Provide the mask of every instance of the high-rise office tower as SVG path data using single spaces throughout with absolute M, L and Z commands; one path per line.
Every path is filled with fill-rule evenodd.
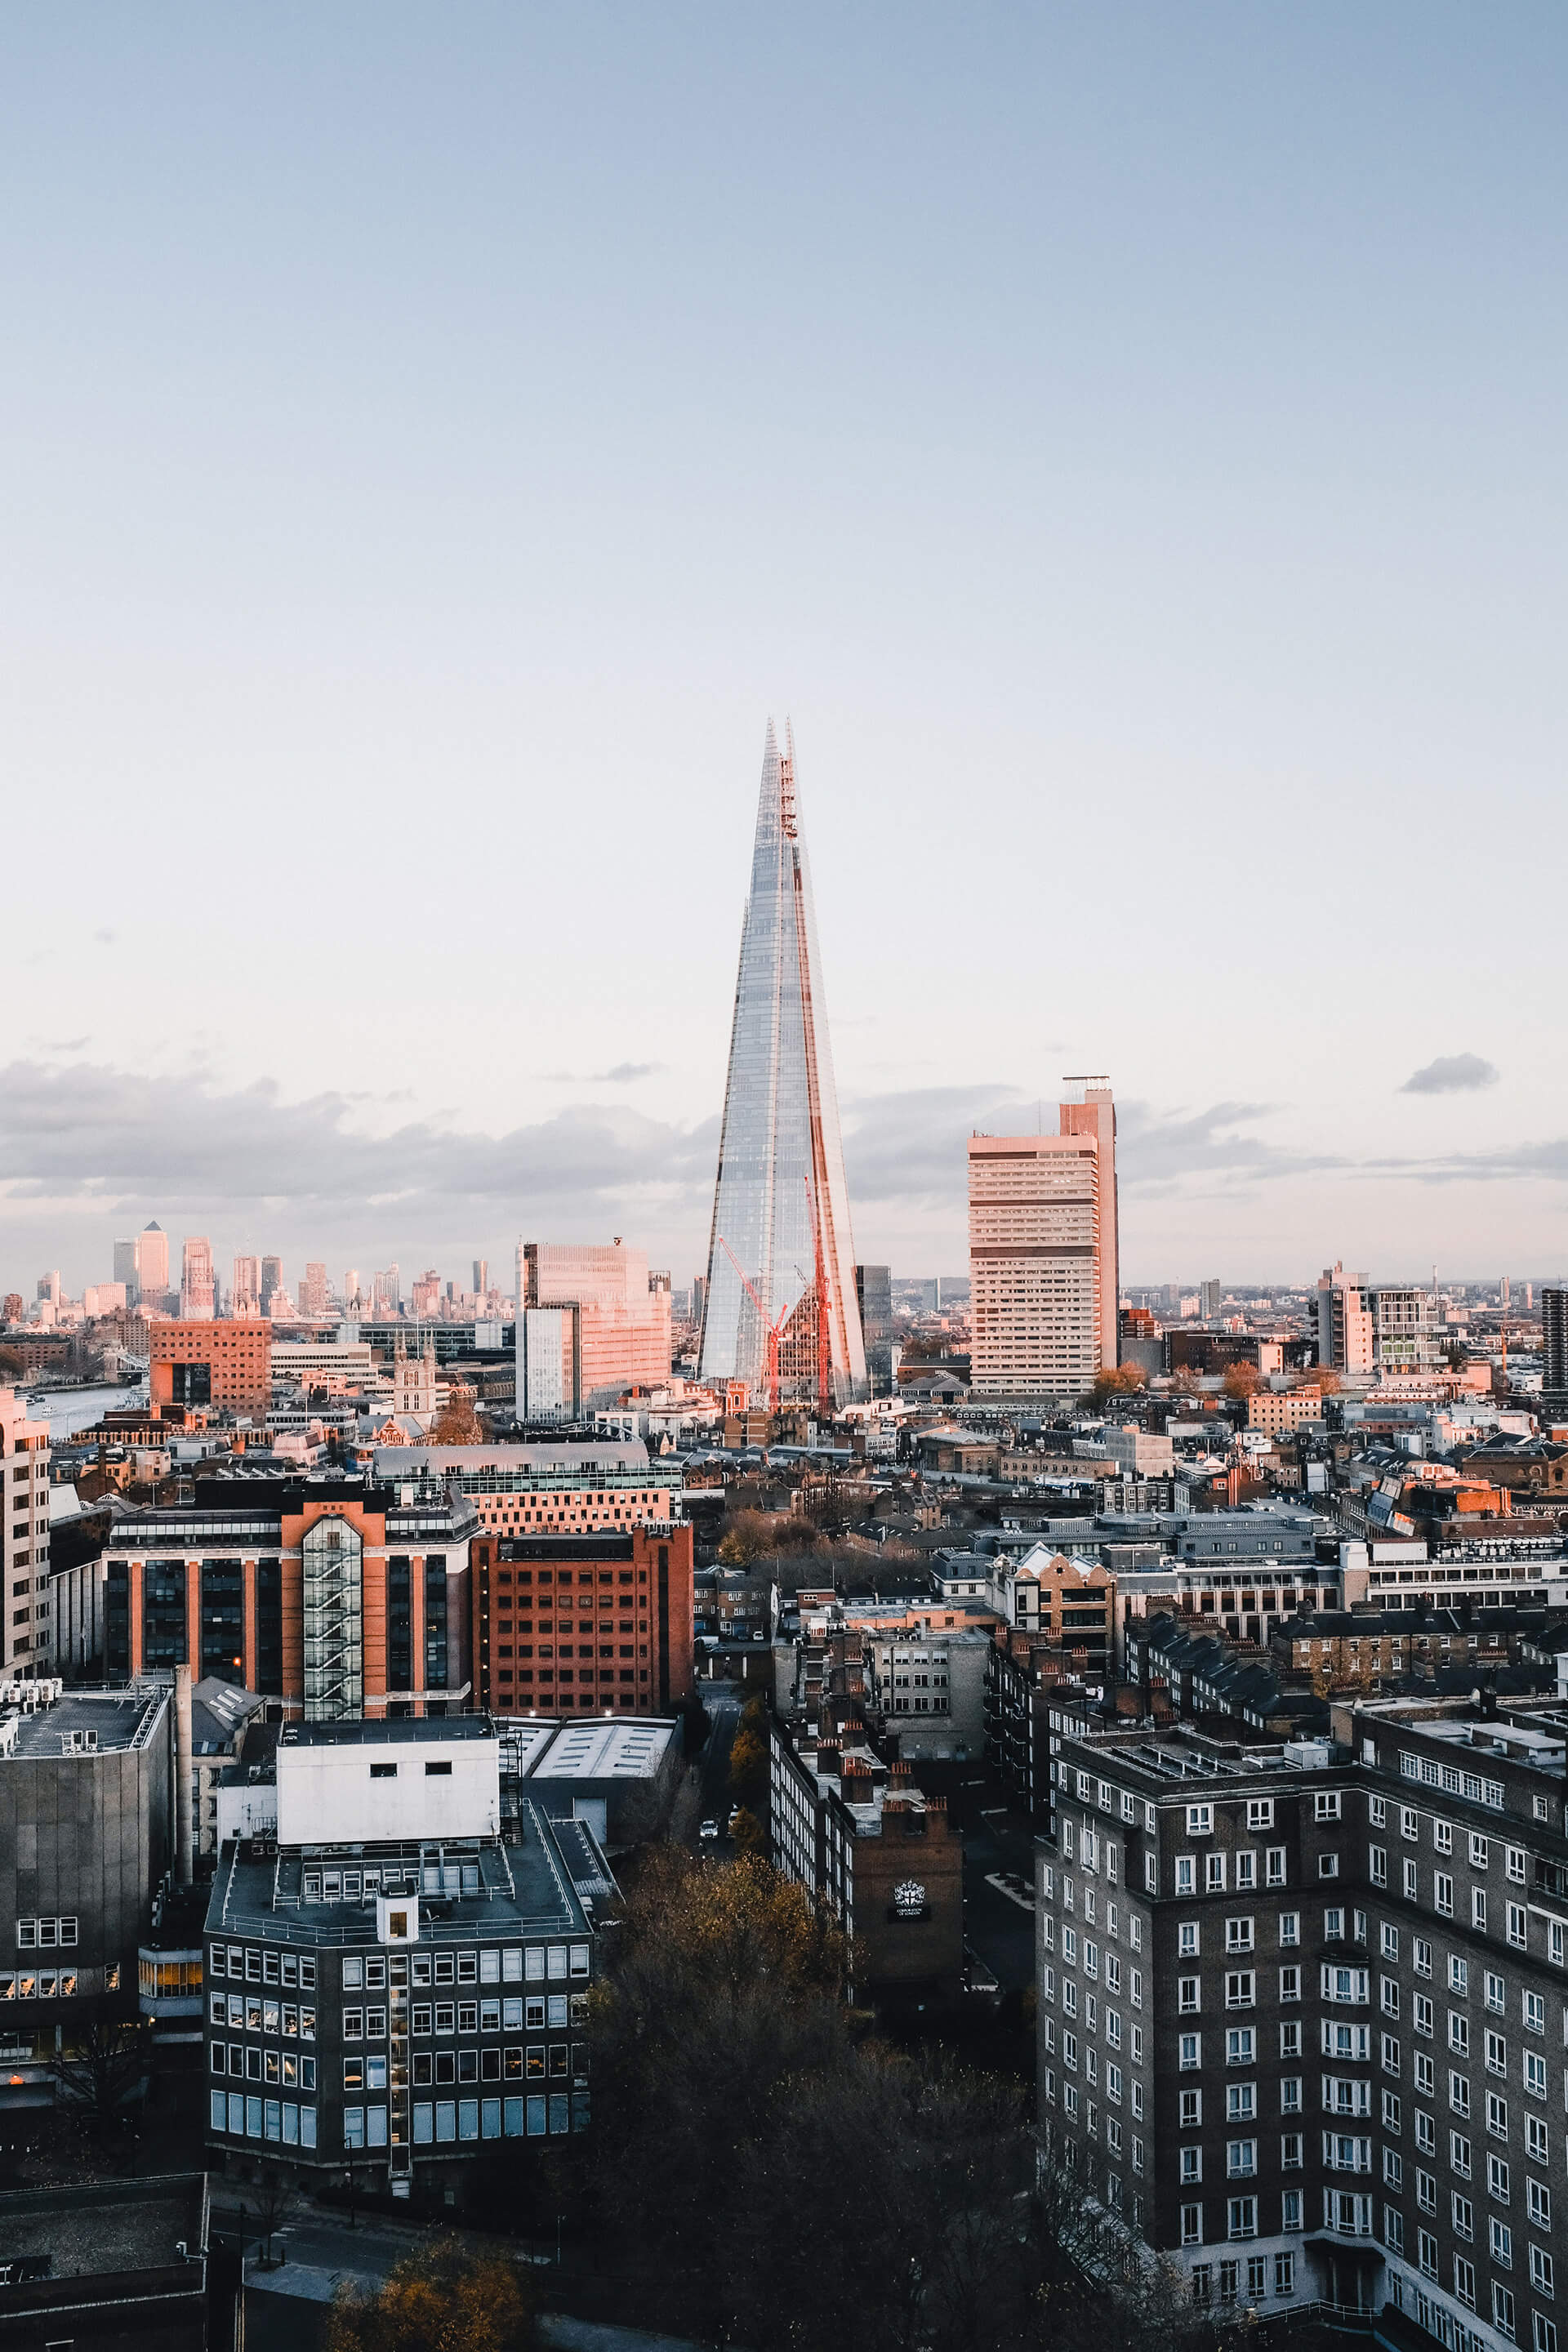
M 474 1295 L 481 1300 L 487 1296 L 489 1288 L 488 1259 L 477 1257 L 472 1263 L 472 1287 Z
M 350 1268 L 345 1271 L 343 1285 L 343 1304 L 345 1312 L 352 1314 L 357 1310 L 362 1303 L 362 1286 L 360 1270 L 356 1268 Z
M 1200 1282 L 1199 1289 L 1200 1306 L 1200 1318 L 1206 1322 L 1216 1319 L 1220 1314 L 1222 1297 L 1222 1284 L 1218 1278 L 1205 1278 Z
M 151 1221 L 136 1241 L 136 1279 L 140 1300 L 142 1305 L 162 1310 L 169 1287 L 169 1258 L 168 1237 L 155 1221 Z
M 1543 1341 L 1542 1389 L 1548 1395 L 1568 1393 L 1568 1288 L 1547 1285 L 1541 1291 Z
M 301 1312 L 308 1317 L 319 1318 L 327 1315 L 329 1303 L 329 1289 L 325 1262 L 308 1262 L 300 1298 Z
M 784 1398 L 844 1402 L 865 1392 L 866 1367 L 854 1276 L 854 1252 L 809 869 L 799 822 L 792 734 L 781 754 L 771 720 L 767 728 L 749 898 L 743 921 L 710 1249 L 700 1360 L 703 1381 L 744 1380 L 761 1402 Z
M 124 1286 L 127 1304 L 135 1305 L 138 1286 L 137 1268 L 137 1244 L 133 1236 L 115 1240 L 113 1246 L 113 1281 Z
M 281 1257 L 263 1255 L 260 1261 L 260 1309 L 263 1317 L 268 1313 L 273 1294 L 283 1286 Z
M 260 1298 L 260 1259 L 256 1255 L 236 1255 L 233 1264 L 231 1314 L 237 1318 L 255 1317 L 258 1312 Z
M 205 1237 L 194 1237 L 184 1243 L 180 1302 L 180 1317 L 183 1321 L 213 1320 L 216 1309 L 214 1263 L 210 1244 Z
M 968 1147 L 972 1328 L 972 1391 L 976 1397 L 1072 1398 L 1089 1389 L 1099 1372 L 1118 1361 L 1118 1284 L 1114 1106 L 1108 1080 L 1089 1081 L 1083 1102 L 1060 1104 L 1057 1136 L 971 1137 Z

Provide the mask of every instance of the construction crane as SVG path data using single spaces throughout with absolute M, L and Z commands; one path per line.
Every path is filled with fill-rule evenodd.
M 729 1258 L 756 1309 L 764 1338 L 763 1383 L 769 1412 L 777 1412 L 779 1400 L 779 1340 L 784 1327 L 793 1310 L 787 1307 L 782 1310 L 776 1321 L 770 1323 L 764 1306 L 755 1286 L 744 1271 L 726 1238 L 720 1234 L 720 1244 Z

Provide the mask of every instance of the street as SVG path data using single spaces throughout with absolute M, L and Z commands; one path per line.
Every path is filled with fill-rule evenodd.
M 671 1833 L 680 1842 L 726 1859 L 732 1857 L 733 1848 L 726 1831 L 732 1802 L 729 1781 L 730 1755 L 741 1716 L 741 1700 L 734 1685 L 703 1685 L 702 1696 L 712 1725 L 706 1745 L 677 1794 L 671 1820 Z M 700 1823 L 707 1818 L 717 1821 L 721 1834 L 717 1843 L 700 1841 Z
M 1006 1991 L 1018 1990 L 1033 1981 L 1035 1963 L 1035 1920 L 1033 1910 L 1024 1908 L 1014 1895 L 989 1882 L 1009 1874 L 1025 1884 L 1016 1892 L 1024 1895 L 1033 1888 L 1035 1863 L 1034 1833 L 1022 1813 L 990 1809 L 970 1811 L 964 1843 L 965 1941 Z

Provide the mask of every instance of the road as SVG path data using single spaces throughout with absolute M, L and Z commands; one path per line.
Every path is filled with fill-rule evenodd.
M 734 1685 L 704 1686 L 702 1696 L 712 1725 L 706 1745 L 678 1793 L 671 1822 L 672 1833 L 682 1842 L 729 1859 L 734 1850 L 726 1831 L 732 1801 L 729 1782 L 730 1754 L 740 1719 L 742 1703 Z M 700 1824 L 703 1819 L 713 1819 L 720 1824 L 721 1835 L 717 1843 L 699 1840 Z
M 1013 1895 L 989 1882 L 1008 1873 L 1024 1881 L 1026 1894 L 1034 1882 L 1034 1838 L 1029 1825 L 1023 1814 L 1000 1810 L 971 1813 L 964 1843 L 965 1940 L 1006 1991 L 1019 1990 L 1033 1980 L 1035 1963 L 1035 1916 L 1032 1909 L 1024 1909 Z

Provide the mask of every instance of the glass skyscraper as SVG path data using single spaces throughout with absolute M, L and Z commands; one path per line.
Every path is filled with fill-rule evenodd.
M 700 1377 L 706 1381 L 744 1381 L 758 1404 L 794 1400 L 841 1404 L 865 1393 L 866 1366 L 855 1278 L 855 1259 L 808 864 L 799 825 L 792 733 L 782 754 L 770 719 L 766 735 L 750 891 L 742 929 L 701 1334 Z

